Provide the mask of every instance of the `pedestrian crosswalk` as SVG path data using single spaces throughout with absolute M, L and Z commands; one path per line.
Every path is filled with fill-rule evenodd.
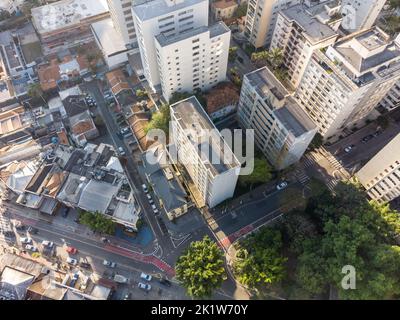
M 331 180 L 330 181 L 326 183 L 326 185 L 330 191 L 334 191 L 335 188 L 339 181 L 340 180 L 333 179 Z
M 302 170 L 298 168 L 297 170 L 296 168 L 295 174 L 297 179 L 300 183 L 304 185 L 305 184 L 310 180 L 309 176 L 303 171 L 305 170 Z
M 320 148 L 315 151 L 309 153 L 304 156 L 303 160 L 303 164 L 305 168 L 311 167 L 320 162 L 323 160 L 327 160 L 334 169 L 341 169 L 342 167 L 341 163 L 330 153 L 325 149 L 324 148 Z

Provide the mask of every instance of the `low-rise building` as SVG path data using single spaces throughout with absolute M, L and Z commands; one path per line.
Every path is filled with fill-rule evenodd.
M 211 11 L 214 16 L 215 20 L 221 20 L 228 19 L 232 18 L 235 12 L 238 7 L 238 3 L 234 0 L 217 0 L 211 3 Z
M 243 81 L 238 110 L 238 116 L 241 126 L 246 129 L 254 129 L 255 142 L 257 146 L 276 169 L 281 170 L 297 162 L 302 156 L 311 142 L 317 131 L 316 127 L 312 121 L 289 94 L 285 88 L 266 66 L 253 72 L 246 74 Z
M 385 202 L 389 202 L 400 196 L 400 133 L 396 136 L 363 167 L 356 173 L 356 176 L 366 190 L 369 197 L 381 203 Z
M 234 154 L 212 122 L 195 96 L 178 102 L 170 106 L 171 118 L 171 139 L 170 143 L 175 145 L 176 155 L 171 156 L 184 166 L 187 172 L 199 191 L 204 201 L 210 208 L 214 207 L 223 201 L 233 196 L 240 170 L 241 165 Z
M 215 120 L 223 118 L 228 115 L 233 114 L 236 110 L 237 105 L 239 100 L 239 93 L 237 87 L 230 82 L 222 82 L 210 90 L 205 94 L 206 106 L 206 111 L 212 120 Z

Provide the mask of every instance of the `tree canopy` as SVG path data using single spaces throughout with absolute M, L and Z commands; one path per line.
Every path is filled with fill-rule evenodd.
M 169 106 L 167 105 L 162 105 L 158 111 L 152 114 L 152 117 L 150 121 L 146 127 L 145 130 L 146 133 L 153 129 L 159 129 L 164 131 L 168 138 L 169 130 L 170 115 Z
M 241 175 L 239 178 L 239 182 L 242 184 L 248 185 L 252 184 L 265 183 L 271 180 L 272 176 L 271 170 L 272 172 L 272 170 L 265 158 L 258 157 L 254 158 L 254 168 L 251 174 L 249 175 Z
M 91 230 L 103 233 L 110 234 L 114 234 L 115 232 L 116 223 L 109 218 L 102 214 L 98 212 L 93 213 L 91 212 L 81 210 L 79 213 L 79 222 L 89 227 Z
M 219 247 L 206 235 L 203 240 L 192 242 L 190 245 L 179 258 L 176 264 L 176 277 L 186 289 L 189 295 L 196 298 L 203 298 L 210 297 L 215 289 L 218 289 L 226 278 L 226 272 L 224 266 L 223 253 Z

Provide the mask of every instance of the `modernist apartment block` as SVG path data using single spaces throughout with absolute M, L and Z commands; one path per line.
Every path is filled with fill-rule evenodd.
M 184 165 L 187 171 L 200 193 L 203 200 L 210 208 L 214 207 L 223 201 L 233 196 L 241 165 L 212 122 L 196 98 L 194 96 L 176 103 L 170 106 L 172 133 L 172 141 L 177 151 L 177 160 Z
M 137 42 L 132 13 L 132 3 L 136 3 L 138 1 L 130 0 L 107 0 L 108 6 L 110 11 L 110 15 L 116 30 L 121 35 L 125 45 L 129 48 L 137 46 Z
M 343 29 L 350 33 L 371 28 L 374 24 L 380 12 L 387 1 L 385 0 L 342 0 L 342 13 L 344 17 L 342 24 Z
M 206 90 L 225 80 L 227 69 L 230 38 L 230 30 L 222 21 L 210 27 L 203 26 L 174 36 L 167 37 L 164 33 L 156 36 L 156 43 L 157 63 L 159 67 L 159 72 L 162 90 L 164 98 L 168 101 L 174 92 L 192 92 L 197 89 Z
M 271 48 L 280 48 L 283 50 L 284 64 L 288 70 L 289 80 L 294 87 L 297 88 L 307 65 L 314 51 L 328 46 L 334 43 L 339 35 L 337 31 L 341 21 L 341 16 L 339 15 L 341 7 L 337 0 L 329 1 L 322 1 L 316 5 L 310 6 L 306 3 L 293 6 L 278 13 L 277 20 L 275 27 L 271 44 Z
M 132 12 L 134 17 L 135 29 L 145 76 L 151 87 L 155 90 L 157 86 L 160 86 L 161 82 L 157 60 L 155 36 L 162 34 L 166 37 L 175 36 L 202 26 L 208 26 L 208 1 L 204 0 L 155 0 L 139 5 L 133 5 Z
M 362 168 L 356 173 L 356 176 L 361 183 L 365 188 L 368 194 L 371 198 L 380 202 L 388 202 L 400 196 L 400 134 L 399 134 L 394 138 L 377 154 Z
M 302 107 L 317 125 L 320 133 L 326 140 L 338 135 L 347 128 L 355 126 L 366 118 L 393 86 L 400 76 L 400 57 L 399 42 L 391 41 L 389 36 L 380 29 L 376 27 L 371 29 L 352 34 L 342 39 L 326 49 L 315 51 L 307 66 L 295 96 Z
M 279 11 L 289 8 L 291 6 L 301 3 L 301 0 L 248 0 L 248 8 L 246 18 L 246 23 L 244 32 L 251 44 L 256 48 L 265 47 L 263 46 L 269 47 L 272 38 L 273 32 L 277 17 Z
M 267 67 L 265 67 L 245 75 L 243 81 L 238 110 L 239 121 L 242 127 L 248 129 L 254 129 L 255 133 L 255 142 L 257 146 L 264 154 L 269 161 L 279 170 L 283 169 L 298 161 L 301 158 L 317 131 L 316 126 L 308 116 L 288 93 L 283 86 Z

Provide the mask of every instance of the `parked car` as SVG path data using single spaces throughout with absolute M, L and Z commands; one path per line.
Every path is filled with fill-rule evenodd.
M 361 139 L 363 140 L 360 140 L 364 143 L 368 142 L 370 140 L 374 137 L 372 134 L 370 134 L 368 135 Z
M 151 289 L 151 285 L 147 284 L 146 284 L 139 282 L 138 285 L 139 288 L 146 291 L 150 291 Z
M 111 268 L 115 268 L 116 267 L 116 263 L 115 262 L 107 261 L 109 260 L 104 260 L 103 263 L 103 265 Z
M 91 269 L 91 265 L 87 262 L 81 262 L 79 263 L 80 267 L 87 269 Z
M 77 249 L 71 246 L 67 246 L 66 251 L 70 254 L 75 254 L 79 251 Z
M 29 233 L 36 234 L 39 232 L 38 229 L 31 226 L 30 225 L 27 229 L 28 234 Z
M 126 154 L 122 147 L 118 147 L 118 149 L 119 155 L 124 156 Z
M 149 200 L 153 199 L 152 198 L 150 194 L 146 194 L 146 195 L 148 199 Z
M 152 276 L 147 274 L 143 272 L 142 272 L 140 276 L 140 278 L 147 280 L 145 281 L 150 281 L 152 280 Z
M 382 134 L 384 132 L 382 130 L 378 130 L 372 135 L 375 137 L 376 137 Z
M 121 275 L 116 274 L 114 277 L 114 281 L 118 283 L 127 283 L 128 281 L 129 280 L 125 277 Z
M 79 275 L 80 274 L 76 273 L 72 276 L 72 279 L 69 285 L 69 286 L 73 288 L 73 286 L 74 288 L 77 281 L 79 279 Z
M 157 214 L 158 214 L 158 210 L 156 206 L 153 204 L 151 206 L 154 213 Z
M 286 181 L 282 181 L 284 182 L 279 183 L 276 188 L 278 189 L 276 190 L 282 190 L 288 186 L 288 183 Z
M 32 243 L 32 239 L 27 237 L 21 237 L 20 240 L 22 244 L 28 244 Z
M 46 240 L 43 240 L 42 243 L 42 245 L 46 247 L 51 248 L 54 246 L 54 243 Z
M 37 247 L 33 246 L 35 245 L 27 244 L 25 247 L 25 249 L 30 251 L 32 252 L 36 252 L 38 251 Z
M 161 278 L 159 281 L 159 283 L 165 286 L 170 287 L 172 286 L 170 285 L 172 285 L 170 281 L 164 278 Z
M 123 299 L 124 300 L 130 300 L 132 295 L 130 292 L 126 294 L 125 295 Z
M 24 231 L 26 228 L 26 226 L 21 223 L 18 223 L 15 227 L 17 231 Z
M 348 153 L 354 148 L 354 145 L 349 145 L 351 146 L 346 147 L 344 150 L 347 154 Z
M 145 193 L 148 193 L 148 189 L 146 185 L 147 184 L 142 184 L 142 188 Z
M 68 257 L 66 261 L 68 264 L 73 265 L 77 265 L 78 263 L 79 262 L 75 259 L 70 257 Z

